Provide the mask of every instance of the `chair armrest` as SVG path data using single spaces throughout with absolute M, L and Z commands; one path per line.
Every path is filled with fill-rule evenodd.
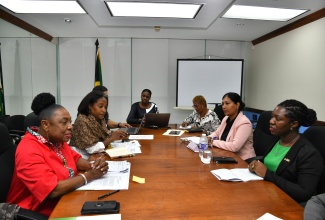
M 20 220 L 47 220 L 48 218 L 49 217 L 36 212 L 22 208 L 20 208 L 17 215 L 17 219 Z
M 26 135 L 25 134 L 25 131 L 17 130 L 9 130 L 9 133 L 12 134 L 16 134 L 22 136 Z

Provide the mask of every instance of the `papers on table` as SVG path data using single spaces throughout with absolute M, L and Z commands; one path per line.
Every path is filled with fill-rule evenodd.
M 152 140 L 154 139 L 154 135 L 130 135 L 129 138 L 131 140 Z
M 106 150 L 106 151 L 111 158 L 120 158 L 124 157 L 133 156 L 138 153 L 141 153 L 140 145 L 138 141 L 134 140 L 135 141 L 123 142 L 113 142 L 110 144 L 112 148 Z
M 189 129 L 191 129 L 191 126 L 184 126 L 186 127 L 180 126 L 179 129 L 186 129 L 184 130 Z
M 181 138 L 182 141 L 186 141 L 193 142 L 196 144 L 199 144 L 199 141 L 200 137 L 193 136 L 191 137 Z
M 199 150 L 198 145 L 193 142 L 191 142 L 187 145 L 187 149 L 188 148 L 194 152 L 197 152 L 195 153 L 199 152 Z
M 243 182 L 254 180 L 263 180 L 263 178 L 255 174 L 251 173 L 248 169 L 249 168 L 237 168 L 233 169 L 221 169 L 213 170 L 210 172 L 220 180 L 228 181 L 232 181 L 236 182 L 241 181 L 245 181 Z
M 141 147 L 140 143 L 136 140 L 131 140 L 133 141 L 123 142 L 113 142 L 110 144 L 112 148 L 123 147 L 127 147 L 131 152 L 133 154 L 141 153 L 141 148 L 139 147 Z
M 180 136 L 186 131 L 180 130 L 169 129 L 164 133 L 163 134 L 163 135 L 174 136 Z
M 128 169 L 128 162 L 126 161 L 105 161 L 107 162 L 109 167 L 108 172 L 126 172 Z
M 127 190 L 129 186 L 130 168 L 131 164 L 128 162 L 126 162 L 126 169 L 124 169 L 123 161 L 114 161 L 118 163 L 120 162 L 122 164 L 118 164 L 112 165 L 116 167 L 111 170 L 118 170 L 123 169 L 119 172 L 111 172 L 113 171 L 108 172 L 99 179 L 94 180 L 87 184 L 77 189 L 78 190 Z M 121 167 L 119 168 L 115 168 L 117 167 Z
M 258 220 L 283 220 L 269 213 L 265 213 L 264 215 L 257 219 Z

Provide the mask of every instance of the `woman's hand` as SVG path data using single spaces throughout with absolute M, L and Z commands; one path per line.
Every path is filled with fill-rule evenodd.
M 122 140 L 127 138 L 128 137 L 128 133 L 123 130 L 122 130 L 118 129 L 120 130 L 114 131 L 111 133 L 111 138 L 114 140 Z
M 184 127 L 186 127 L 188 124 L 185 122 L 183 122 L 181 126 Z
M 93 162 L 91 166 L 91 170 L 86 173 L 90 173 L 92 175 L 93 179 L 97 179 L 101 177 L 107 173 L 108 169 L 108 163 L 107 163 L 105 158 L 103 157 L 99 157 L 101 158 L 96 158 L 94 162 Z
M 131 128 L 132 126 L 130 124 L 126 123 L 121 123 L 118 125 L 122 128 Z
M 267 170 L 266 166 L 261 162 L 258 160 L 253 160 L 248 166 L 249 171 L 253 173 L 255 173 L 259 176 L 263 178 L 264 178 Z

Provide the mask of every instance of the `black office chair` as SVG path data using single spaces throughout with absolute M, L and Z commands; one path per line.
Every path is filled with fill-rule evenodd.
M 0 210 L 0 219 L 5 219 L 6 212 L 10 211 L 10 208 L 8 208 L 8 203 L 6 203 L 6 198 L 10 188 L 11 183 L 14 170 L 15 162 L 15 156 L 16 146 L 15 146 L 7 128 L 4 124 L 0 123 L 0 167 L 1 169 L 0 174 L 1 178 L 0 191 L 0 202 L 2 210 Z M 35 212 L 23 208 L 19 208 L 17 215 L 17 220 L 44 220 L 48 219 L 48 217 Z
M 214 107 L 214 111 L 217 115 L 220 121 L 222 121 L 222 120 L 225 116 L 225 115 L 222 109 L 222 105 L 220 104 L 216 104 L 215 109 Z
M 24 120 L 24 128 L 26 131 L 27 127 L 34 126 L 39 126 L 40 122 L 38 116 L 33 112 L 32 112 L 26 116 Z
M 260 115 L 257 122 L 256 127 L 254 130 L 253 135 L 253 146 L 255 151 L 256 157 L 246 159 L 246 162 L 249 163 L 254 160 L 262 160 L 265 153 L 269 146 L 276 141 L 280 137 L 274 136 L 270 133 L 269 127 L 270 129 L 270 124 L 269 122 L 272 116 L 272 111 L 265 111 L 260 114 Z
M 24 127 L 24 123 L 25 115 L 11 115 L 7 120 L 6 124 L 10 133 L 13 134 L 17 134 L 23 136 L 25 133 L 26 129 Z
M 322 156 L 324 165 L 323 166 L 323 172 L 321 176 L 320 181 L 317 187 L 316 192 L 318 194 L 325 193 L 325 126 L 310 126 L 303 134 L 303 136 L 309 140 L 318 150 Z

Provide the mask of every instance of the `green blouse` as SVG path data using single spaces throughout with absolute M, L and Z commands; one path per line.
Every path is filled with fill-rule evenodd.
M 280 163 L 283 159 L 287 153 L 290 149 L 290 147 L 280 145 L 280 139 L 274 146 L 270 152 L 268 153 L 264 159 L 264 163 L 266 167 L 270 170 L 275 172 L 277 169 Z

